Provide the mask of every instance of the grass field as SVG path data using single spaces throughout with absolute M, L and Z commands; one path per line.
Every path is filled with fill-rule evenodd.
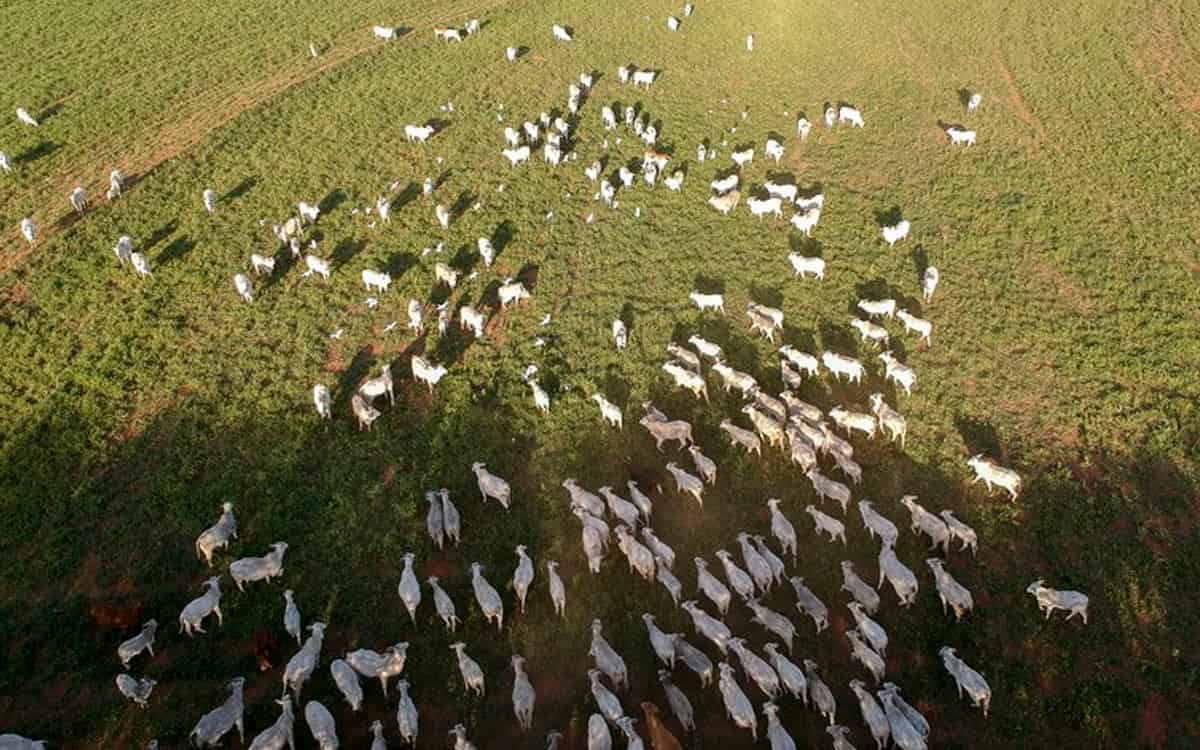
M 952 553 L 949 570 L 975 594 L 976 611 L 958 626 L 941 613 L 920 540 L 903 530 L 898 553 L 922 582 L 916 606 L 902 611 L 888 590 L 878 620 L 889 630 L 888 675 L 932 721 L 932 747 L 1194 748 L 1200 680 L 1200 537 L 1195 522 L 1200 471 L 1200 257 L 1194 225 L 1200 146 L 1200 10 L 1180 0 L 705 2 L 675 35 L 664 26 L 676 3 L 500 0 L 329 3 L 17 2 L 0 20 L 11 63 L 0 72 L 1 113 L 22 105 L 44 120 L 36 131 L 4 114 L 0 145 L 16 165 L 0 185 L 0 487 L 0 727 L 67 747 L 182 747 L 198 716 L 221 702 L 228 677 L 245 674 L 249 735 L 274 722 L 281 669 L 256 673 L 250 634 L 281 625 L 283 588 L 294 588 L 304 618 L 330 622 L 319 672 L 303 693 L 334 710 L 344 746 L 366 747 L 377 717 L 396 746 L 395 707 L 370 683 L 365 714 L 350 714 L 327 674 L 331 656 L 406 640 L 424 747 L 442 747 L 447 728 L 462 721 L 479 747 L 541 747 L 550 728 L 576 735 L 594 709 L 587 688 L 589 624 L 597 616 L 631 668 L 630 715 L 643 698 L 663 703 L 640 613 L 655 612 L 664 630 L 694 631 L 662 590 L 633 579 L 614 548 L 601 576 L 589 576 L 561 480 L 655 488 L 655 530 L 679 552 L 678 577 L 694 593 L 692 558 L 729 546 L 739 529 L 767 533 L 766 497 L 780 497 L 802 540 L 798 574 L 831 606 L 831 629 L 819 635 L 799 615 L 796 657 L 820 662 L 857 747 L 873 746 L 846 682 L 865 673 L 850 660 L 838 561 L 851 558 L 869 581 L 877 550 L 852 512 L 845 551 L 816 538 L 802 507 L 815 500 L 807 480 L 777 451 L 747 459 L 716 428 L 742 405 L 710 378 L 711 406 L 673 389 L 660 369 L 666 343 L 699 331 L 775 392 L 780 386 L 775 348 L 749 332 L 741 311 L 751 299 L 786 310 L 785 343 L 869 355 L 848 325 L 860 296 L 896 296 L 936 325 L 928 350 L 892 326 L 898 354 L 920 372 L 913 396 L 897 395 L 876 366 L 861 388 L 810 380 L 800 396 L 826 408 L 880 391 L 909 418 L 908 450 L 854 438 L 866 479 L 856 491 L 898 523 L 908 517 L 894 499 L 915 493 L 931 511 L 949 507 L 980 532 L 979 560 Z M 825 189 L 827 207 L 810 243 L 783 222 L 712 211 L 707 185 L 736 144 L 762 145 L 771 132 L 787 136 L 783 163 L 753 162 L 743 178 L 758 184 L 777 171 Z M 224 625 L 191 642 L 174 632 L 178 613 L 208 575 L 191 546 L 225 501 L 235 502 L 241 535 L 218 565 L 289 542 L 284 580 L 239 593 L 225 576 Z M 612 212 L 595 203 L 582 167 L 607 155 L 606 174 L 643 151 L 630 131 L 602 150 L 601 105 L 639 102 L 688 174 L 681 193 L 635 187 Z M 496 316 L 484 339 L 403 333 L 407 300 L 444 301 L 423 248 L 442 241 L 458 266 L 480 271 L 451 301 L 494 305 L 498 280 L 520 275 L 533 300 Z M 500 157 L 503 127 L 566 105 L 566 85 L 590 69 L 601 74 L 582 110 L 574 162 L 555 170 L 538 161 L 512 171 Z M 113 688 L 120 633 L 98 631 L 86 614 L 92 603 L 141 601 L 161 625 L 155 659 L 139 657 L 133 671 L 160 680 L 147 711 L 128 705 Z M 721 469 L 702 512 L 672 491 L 666 461 L 636 422 L 645 399 L 693 423 L 697 441 Z M 301 199 L 323 205 L 314 235 L 335 269 L 329 283 L 305 277 L 286 255 L 245 306 L 231 288 L 251 254 L 277 251 L 267 225 L 283 221 Z M 404 552 L 412 550 L 420 578 L 437 573 L 465 619 L 459 635 L 488 675 L 486 698 L 466 695 L 427 587 L 416 629 L 395 594 Z M 383 362 L 394 362 L 399 396 L 369 433 L 357 433 L 348 405 L 355 386 Z M 701 721 L 688 747 L 751 744 L 724 716 L 719 694 L 679 675 Z M 424 490 L 447 486 L 463 515 L 463 546 L 439 554 L 424 533 Z M 1091 595 L 1090 623 L 1043 621 L 1024 587 L 1035 578 Z M 936 653 L 947 644 L 987 677 L 995 695 L 988 720 L 959 698 Z M 980 451 L 1021 472 L 1027 488 L 1014 505 L 971 484 L 965 458 Z M 539 696 L 533 732 L 522 738 L 510 713 L 511 653 L 523 653 Z M 507 626 L 498 638 L 472 599 L 468 565 L 478 559 L 506 598 Z M 818 122 L 823 101 L 860 105 L 868 126 L 794 136 L 798 111 Z M 976 149 L 950 149 L 937 123 L 962 121 L 962 88 L 983 92 Z M 480 504 L 469 464 L 483 460 L 515 488 L 511 512 Z M 528 615 L 518 615 L 508 580 L 522 542 L 539 565 Z M 802 746 L 829 746 L 820 716 L 784 700 L 783 721 Z M 432 396 L 409 378 L 408 354 L 425 350 L 451 370 Z M 569 593 L 566 621 L 552 617 L 542 562 L 558 558 Z M 121 233 L 149 258 L 155 276 L 140 282 L 111 252 Z M 793 280 L 785 255 L 795 249 L 827 259 L 825 282 Z M 397 280 L 374 311 L 365 307 L 360 270 L 388 269 Z M 628 62 L 663 71 L 650 92 L 619 86 L 615 69 Z M 486 26 L 460 46 L 439 43 L 429 29 L 478 17 Z M 399 180 L 391 225 L 369 228 L 361 211 Z M 729 317 L 697 313 L 685 297 L 694 288 L 725 292 Z M 624 432 L 604 427 L 588 395 L 599 390 L 625 409 Z M 891 251 L 879 239 L 879 221 L 899 210 L 914 232 Z M 534 362 L 554 406 L 539 416 L 520 373 Z M 447 125 L 427 146 L 406 144 L 402 126 L 437 118 Z M 320 381 L 334 391 L 334 420 L 318 420 L 308 393 Z M 929 263 L 944 280 L 932 304 L 920 305 L 919 273 Z M 116 203 L 102 201 L 109 170 L 121 167 L 133 184 Z M 473 267 L 478 236 L 498 238 L 495 268 Z M 630 348 L 614 352 L 607 326 L 618 315 L 630 324 Z M 762 633 L 736 604 L 729 624 L 759 647 Z M 85 185 L 93 205 L 80 219 L 69 215 L 67 193 Z M 435 202 L 466 208 L 446 232 L 432 218 Z M 412 29 L 390 45 L 371 38 L 376 22 Z M 36 217 L 42 237 L 30 248 L 16 230 L 22 216 Z M 575 27 L 574 44 L 552 44 L 553 22 Z M 707 138 L 722 155 L 696 165 L 695 145 Z M 791 592 L 775 592 L 768 605 L 794 614 Z M 441 181 L 432 199 L 412 192 L 427 175 Z M 214 217 L 200 205 L 205 187 L 222 196 Z M 530 48 L 513 66 L 502 59 L 509 44 Z

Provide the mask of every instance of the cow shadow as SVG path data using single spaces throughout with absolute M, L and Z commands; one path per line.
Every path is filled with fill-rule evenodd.
M 540 269 L 540 265 L 532 262 L 526 262 L 513 279 L 523 284 L 526 289 L 532 293 L 536 288 L 539 281 Z
M 223 203 L 236 200 L 242 197 L 256 187 L 260 181 L 258 176 L 254 175 L 244 179 L 233 188 L 224 194 L 220 200 Z M 324 208 L 322 208 L 322 213 L 324 213 Z
M 344 413 L 349 410 L 350 401 L 361 381 L 367 376 L 375 362 L 371 346 L 364 346 L 355 355 L 348 366 L 338 377 L 337 386 L 332 394 L 335 406 L 335 413 Z
M 956 429 L 971 455 L 981 454 L 992 457 L 999 457 L 1004 455 L 999 436 L 993 424 L 983 419 L 961 413 L 954 416 L 954 424 Z
M 824 349 L 843 354 L 852 354 L 858 350 L 858 337 L 856 333 L 849 325 L 835 323 L 828 320 L 822 320 L 818 325 L 818 333 Z
M 335 266 L 341 267 L 348 263 L 366 247 L 366 243 L 364 240 L 352 239 L 344 239 L 337 244 L 331 256 Z
M 766 286 L 756 283 L 752 283 L 749 290 L 751 300 L 759 304 L 779 309 L 782 308 L 784 297 L 781 288 L 777 286 Z
M 436 135 L 440 134 L 451 126 L 451 121 L 441 118 L 430 118 L 425 121 L 425 126 L 433 128 L 433 134 Z
M 924 275 L 929 266 L 928 261 L 927 252 L 922 244 L 918 244 L 911 250 L 910 254 L 914 267 L 915 272 L 919 283 L 923 282 Z
M 410 269 L 418 264 L 418 258 L 414 253 L 406 251 L 393 252 L 388 258 L 385 264 L 385 272 L 389 274 L 394 281 L 400 278 Z
M 440 188 L 454 175 L 455 171 L 453 168 L 446 168 L 434 181 L 434 189 L 436 190 Z
M 501 280 L 493 278 L 488 282 L 480 293 L 478 300 L 475 306 L 478 309 L 489 308 L 494 313 L 499 313 L 500 309 L 498 289 L 501 285 Z
M 804 236 L 798 232 L 791 232 L 789 235 L 789 247 L 791 251 L 799 255 L 807 257 L 819 257 L 823 258 L 823 245 L 820 241 L 813 238 Z
M 965 110 L 969 103 L 973 92 L 967 87 L 957 89 L 957 96 L 960 104 Z
M 824 194 L 824 187 L 822 182 L 813 182 L 802 188 L 797 190 L 797 200 L 810 200 L 816 196 Z
M 176 221 L 172 220 L 158 228 L 140 244 L 139 251 L 146 255 L 156 246 L 175 232 L 178 225 Z
M 739 174 L 739 170 L 736 164 L 717 171 L 714 176 L 713 181 L 718 181 L 726 179 L 731 176 Z M 741 180 L 739 178 L 739 184 L 741 184 Z
M 449 260 L 447 264 L 451 269 L 456 271 L 464 278 L 472 272 L 479 261 L 480 257 L 477 251 L 469 245 L 462 245 Z
M 450 209 L 450 221 L 455 222 L 472 206 L 477 199 L 477 196 L 469 190 L 462 190 Z
M 439 363 L 449 367 L 461 360 L 467 351 L 476 341 L 473 331 L 461 329 L 453 315 L 452 316 L 446 334 L 439 337 L 433 352 L 434 359 Z
M 159 256 L 157 260 L 157 264 L 164 265 L 183 257 L 195 247 L 196 242 L 184 236 L 177 238 L 167 246 Z
M 516 55 L 516 59 L 521 59 L 529 55 L 531 51 L 530 47 L 523 45 L 517 46 Z
M 319 211 L 323 216 L 331 213 L 344 203 L 349 197 L 345 190 L 339 189 L 334 189 L 324 196 L 318 204 Z
M 498 225 L 494 230 L 490 239 L 496 258 L 510 245 L 516 233 L 515 225 L 510 220 L 505 220 Z
M 682 331 L 676 340 L 683 341 L 692 333 L 698 333 L 703 338 L 722 347 L 724 361 L 739 369 L 747 368 L 760 359 L 756 343 L 758 339 L 747 336 L 745 330 L 739 327 L 729 318 L 716 318 L 706 317 L 689 331 Z
M 43 124 L 48 121 L 51 120 L 63 109 L 64 105 L 61 101 L 52 105 L 39 113 L 37 118 L 39 122 Z
M 726 285 L 724 280 L 702 274 L 698 274 L 694 276 L 693 285 L 693 290 L 702 294 L 724 294 L 726 289 Z
M 777 185 L 797 185 L 797 179 L 792 171 L 771 170 L 769 169 L 766 174 L 766 180 Z
M 42 141 L 36 145 L 13 157 L 14 164 L 27 164 L 38 160 L 48 156 L 56 152 L 62 148 L 61 144 L 48 141 Z
M 628 404 L 631 393 L 631 389 L 627 379 L 623 374 L 619 365 L 615 363 L 608 365 L 604 376 L 603 389 L 599 392 L 609 400 L 621 408 Z M 584 394 L 590 398 L 591 394 Z
M 878 226 L 883 227 L 894 226 L 903 220 L 903 215 L 901 210 L 898 205 L 894 205 L 884 210 L 878 210 L 874 212 L 874 217 Z
M 398 193 L 396 197 L 392 202 L 394 210 L 402 209 L 418 197 L 421 193 L 421 185 L 414 181 L 410 181 L 406 187 Z
M 813 330 L 809 329 L 802 329 L 789 326 L 785 328 L 779 344 L 789 344 L 800 351 L 812 354 L 818 354 L 817 343 Z
M 857 311 L 857 301 L 860 299 L 879 299 L 894 298 L 892 289 L 886 280 L 881 277 L 875 277 L 875 278 L 857 283 L 855 286 L 855 297 L 850 302 L 851 312 Z
M 636 309 L 632 302 L 626 301 L 621 309 L 618 318 L 626 327 L 627 334 L 631 336 L 635 327 L 637 314 Z

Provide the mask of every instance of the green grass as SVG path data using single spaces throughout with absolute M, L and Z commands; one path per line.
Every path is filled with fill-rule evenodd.
M 663 629 L 692 631 L 661 590 L 633 580 L 614 550 L 601 577 L 588 576 L 561 483 L 657 486 L 655 530 L 680 553 L 679 578 L 693 592 L 691 558 L 731 544 L 736 530 L 767 530 L 764 499 L 778 495 L 803 538 L 799 574 L 832 607 L 834 628 L 818 637 L 800 617 L 796 654 L 822 663 L 857 747 L 871 746 L 846 683 L 862 671 L 849 661 L 837 560 L 849 558 L 869 581 L 876 551 L 852 516 L 846 553 L 814 538 L 802 508 L 813 500 L 807 481 L 776 452 L 751 460 L 729 447 L 716 425 L 740 406 L 710 379 L 711 407 L 671 389 L 660 369 L 666 342 L 696 331 L 725 347 L 731 364 L 779 388 L 774 348 L 750 335 L 740 310 L 752 299 L 786 310 L 785 341 L 809 350 L 856 348 L 847 325 L 855 299 L 887 292 L 919 306 L 919 266 L 937 264 L 944 282 L 922 314 L 935 322 L 933 349 L 898 336 L 896 348 L 921 378 L 911 398 L 883 389 L 910 421 L 908 451 L 854 439 L 866 480 L 857 492 L 899 522 L 898 495 L 917 494 L 930 509 L 951 508 L 980 532 L 980 559 L 951 554 L 950 571 L 975 593 L 977 612 L 959 626 L 941 614 L 919 540 L 904 532 L 898 553 L 922 580 L 917 605 L 901 612 L 888 592 L 879 619 L 890 633 L 889 676 L 932 718 L 935 747 L 1192 747 L 1200 660 L 1197 579 L 1198 275 L 1194 214 L 1200 68 L 1195 12 L 1184 2 L 948 3 L 817 2 L 701 3 L 678 35 L 664 29 L 673 3 L 508 2 L 293 4 L 286 10 L 232 3 L 21 3 L 0 21 L 13 64 L 0 73 L 6 108 L 56 109 L 36 132 L 5 116 L 0 149 L 20 158 L 16 175 L 0 178 L 0 343 L 7 355 L 0 377 L 0 642 L 0 729 L 50 739 L 52 747 L 180 746 L 199 715 L 221 701 L 226 678 L 246 674 L 251 735 L 275 719 L 279 673 L 255 674 L 249 638 L 260 626 L 281 630 L 283 587 L 294 588 L 305 619 L 327 619 L 326 655 L 405 640 L 425 745 L 461 720 L 481 747 L 539 745 L 546 731 L 587 722 L 588 623 L 596 616 L 632 668 L 631 714 L 641 698 L 660 699 L 640 613 L 654 611 Z M 783 170 L 825 189 L 828 203 L 814 242 L 830 266 L 824 283 L 793 281 L 784 256 L 800 242 L 784 223 L 718 215 L 704 204 L 715 164 L 694 164 L 696 142 L 743 144 L 775 132 L 788 136 Z M 503 314 L 484 340 L 381 332 L 414 299 L 442 301 L 423 248 L 445 240 L 450 259 L 501 228 L 512 236 L 495 263 L 453 294 L 455 304 L 493 300 L 495 283 L 509 274 L 536 281 L 531 302 Z M 661 124 L 660 141 L 689 169 L 682 193 L 623 191 L 619 212 L 597 208 L 582 168 L 601 154 L 600 106 L 634 98 Z M 225 626 L 189 643 L 174 633 L 176 616 L 208 574 L 192 557 L 192 542 L 228 499 L 236 503 L 241 535 L 219 564 L 289 541 L 284 582 L 225 592 Z M 592 68 L 602 73 L 582 112 L 576 163 L 509 169 L 499 156 L 504 126 L 565 105 L 567 84 Z M 140 599 L 160 622 L 160 656 L 134 668 L 161 681 L 148 711 L 128 707 L 112 688 L 119 634 L 97 632 L 85 613 L 92 602 Z M 250 306 L 238 303 L 230 279 L 276 243 L 260 220 L 280 222 L 300 199 L 327 203 L 315 232 L 336 271 L 324 284 L 284 259 Z M 688 421 L 721 474 L 700 512 L 670 491 L 662 457 L 635 420 L 645 399 Z M 467 698 L 426 588 L 419 633 L 395 595 L 403 552 L 416 551 L 421 578 L 436 570 L 466 620 L 460 636 L 488 675 L 486 699 Z M 467 565 L 479 559 L 497 588 L 512 574 L 515 544 L 526 543 L 539 568 L 529 610 L 495 635 L 472 600 Z M 370 684 L 366 715 L 350 716 L 323 668 L 304 693 L 334 709 L 345 744 L 367 744 L 370 719 L 382 718 L 394 741 L 394 707 Z M 348 409 L 352 388 L 383 361 L 395 362 L 399 397 L 369 433 L 357 433 Z M 1043 622 L 1024 586 L 1038 577 L 1091 595 L 1091 624 Z M 448 486 L 463 515 L 463 547 L 438 555 L 424 534 L 425 489 Z M 989 720 L 959 699 L 935 652 L 948 643 L 988 678 L 995 694 Z M 1015 506 L 970 485 L 964 458 L 979 451 L 1021 471 L 1027 488 Z M 868 127 L 794 138 L 795 114 L 841 98 L 862 106 Z M 511 653 L 523 653 L 539 696 L 534 737 L 518 740 L 509 705 Z M 444 176 L 436 195 L 396 208 L 391 225 L 370 230 L 360 212 L 393 182 L 417 182 Z M 679 678 L 704 720 L 695 743 L 750 743 L 723 718 L 719 695 Z M 977 149 L 948 148 L 936 123 L 962 120 L 958 89 L 983 91 Z M 480 505 L 468 466 L 478 459 L 514 483 L 513 510 Z M 800 394 L 817 405 L 858 404 L 881 385 L 878 369 L 861 388 L 814 380 Z M 407 353 L 415 346 L 452 365 L 432 397 L 409 380 Z M 559 558 L 569 591 L 566 622 L 552 619 L 541 562 Z M 819 717 L 785 700 L 782 718 L 799 742 L 827 746 Z M 155 269 L 147 282 L 116 266 L 111 246 L 129 233 Z M 913 236 L 890 251 L 879 241 L 877 216 L 897 207 L 913 222 Z M 387 267 L 397 279 L 377 310 L 366 310 L 358 272 Z M 698 284 L 724 289 L 730 317 L 700 316 L 685 297 Z M 664 71 L 649 93 L 619 87 L 614 70 L 627 62 Z M 436 42 L 431 26 L 485 19 L 483 34 L 454 47 Z M 605 429 L 587 395 L 600 390 L 626 409 L 626 431 Z M 424 148 L 404 143 L 403 125 L 438 117 L 450 124 Z M 535 362 L 555 405 L 539 416 L 520 373 Z M 98 201 L 114 165 L 140 178 L 117 203 Z M 79 181 L 93 194 L 93 208 L 78 222 L 65 217 L 67 191 Z M 308 399 L 315 381 L 334 388 L 335 420 L 319 422 Z M 433 204 L 475 203 L 444 233 L 435 225 Z M 373 44 L 368 26 L 386 22 L 414 29 L 391 45 Z M 629 350 L 613 352 L 607 326 L 618 315 L 632 323 Z M 32 213 L 45 237 L 28 253 L 15 225 Z M 642 151 L 623 129 L 605 172 Z M 199 195 L 209 186 L 224 197 L 215 217 L 204 216 Z M 574 25 L 578 42 L 553 46 L 549 25 Z M 760 632 L 739 613 L 730 622 L 760 645 Z M 759 159 L 746 173 L 756 183 L 777 169 Z M 516 66 L 502 61 L 507 45 L 531 48 Z M 791 613 L 791 597 L 776 593 L 768 604 Z

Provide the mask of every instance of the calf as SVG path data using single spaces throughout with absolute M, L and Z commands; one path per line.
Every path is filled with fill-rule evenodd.
M 98 603 L 91 605 L 88 610 L 89 617 L 101 630 L 116 630 L 123 631 L 141 624 L 144 605 L 141 601 L 123 604 Z

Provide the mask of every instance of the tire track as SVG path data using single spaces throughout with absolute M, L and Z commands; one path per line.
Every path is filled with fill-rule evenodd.
M 180 119 L 165 122 L 143 148 L 133 151 L 119 145 L 93 151 L 88 163 L 98 166 L 76 172 L 61 172 L 47 177 L 29 192 L 42 196 L 44 203 L 58 203 L 53 196 L 66 196 L 76 185 L 107 186 L 108 171 L 117 167 L 128 177 L 142 181 L 163 164 L 196 149 L 218 131 L 246 112 L 263 107 L 278 97 L 366 54 L 409 42 L 442 19 L 468 17 L 510 4 L 510 0 L 488 0 L 457 8 L 435 7 L 406 19 L 404 26 L 411 30 L 398 40 L 386 43 L 374 39 L 369 28 L 354 29 L 333 40 L 329 49 L 314 61 L 306 57 L 303 62 L 234 92 L 220 92 L 220 100 L 211 107 L 200 109 Z M 33 253 L 75 222 L 71 211 L 52 213 L 53 208 L 32 215 L 38 226 L 39 239 L 35 245 L 28 245 L 15 231 L 9 235 L 0 256 L 0 276 L 6 275 Z M 92 189 L 89 193 L 102 195 L 104 190 Z M 103 205 L 97 196 L 93 204 Z

